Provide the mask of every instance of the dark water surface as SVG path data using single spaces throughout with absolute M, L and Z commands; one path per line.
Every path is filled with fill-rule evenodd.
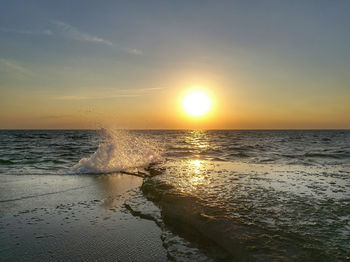
M 135 211 L 138 205 L 147 198 L 156 204 L 161 210 L 143 215 L 156 221 L 160 227 L 169 229 L 204 251 L 201 260 L 272 261 L 348 261 L 350 257 L 350 131 L 178 131 L 120 131 L 112 130 L 86 131 L 33 131 L 4 131 L 0 132 L 0 181 L 8 181 L 17 176 L 24 175 L 39 179 L 41 175 L 68 176 L 109 173 L 123 171 L 146 175 L 141 190 L 144 200 L 131 201 L 129 208 Z M 0 195 L 0 204 L 29 195 L 3 186 Z M 186 252 L 182 252 L 178 257 L 186 261 Z M 136 214 L 148 213 L 141 206 Z M 189 250 L 188 261 L 193 255 Z M 162 241 L 165 246 L 169 238 Z M 27 192 L 32 189 L 23 187 Z M 146 169 L 150 163 L 152 169 Z M 176 251 L 172 258 L 176 260 Z

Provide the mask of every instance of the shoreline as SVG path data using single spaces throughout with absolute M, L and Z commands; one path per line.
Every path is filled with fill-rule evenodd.
M 0 175 L 0 206 L 0 261 L 40 261 L 44 260 L 63 261 L 89 260 L 106 261 L 168 261 L 167 252 L 160 237 L 162 233 L 161 229 L 152 221 L 138 218 L 127 211 L 123 205 L 126 200 L 131 197 L 132 192 L 139 189 L 143 181 L 140 177 L 123 174 L 111 174 L 107 175 L 74 175 L 70 176 L 54 175 Z

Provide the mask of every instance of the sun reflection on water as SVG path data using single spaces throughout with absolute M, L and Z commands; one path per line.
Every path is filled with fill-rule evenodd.
M 205 131 L 199 130 L 192 130 L 194 131 L 190 131 L 188 135 L 187 135 L 185 139 L 186 143 L 190 145 L 193 149 L 200 150 L 206 149 L 209 148 L 209 138 L 206 133 Z
M 190 186 L 195 188 L 202 184 L 204 179 L 203 168 L 204 168 L 203 163 L 205 161 L 201 160 L 190 160 L 188 164 L 189 166 L 189 174 L 190 176 L 188 181 L 190 185 Z
M 188 167 L 186 168 L 187 172 L 186 176 L 188 177 L 187 182 L 189 187 L 193 190 L 197 190 L 199 186 L 203 184 L 205 180 L 206 161 L 199 159 L 192 159 L 184 162 L 184 165 Z M 193 130 L 188 132 L 187 136 L 185 138 L 186 143 L 188 144 L 196 155 L 196 157 L 200 158 L 202 152 L 206 151 L 210 147 L 210 143 L 209 138 L 206 131 L 200 130 Z

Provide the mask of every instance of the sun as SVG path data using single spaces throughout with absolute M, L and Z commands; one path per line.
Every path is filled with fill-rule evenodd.
M 190 116 L 194 117 L 198 117 L 203 116 L 209 112 L 212 106 L 212 103 L 210 98 L 205 92 L 198 90 L 193 90 L 186 94 L 183 99 L 182 104 L 184 111 Z

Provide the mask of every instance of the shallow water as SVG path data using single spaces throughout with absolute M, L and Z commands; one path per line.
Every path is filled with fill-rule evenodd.
M 159 236 L 163 232 L 152 221 L 142 220 L 132 215 L 123 208 L 124 201 L 129 198 L 131 193 L 139 188 L 142 183 L 142 178 L 128 175 L 112 174 L 95 176 L 85 175 L 73 175 L 65 176 L 52 174 L 48 175 L 0 175 L 0 193 L 7 198 L 0 202 L 0 261 L 140 261 L 168 261 L 166 251 Z
M 350 259 L 350 131 L 170 131 L 109 131 L 105 130 L 93 131 L 53 131 L 0 131 L 0 175 L 29 175 L 58 174 L 67 176 L 90 173 L 107 173 L 125 170 L 147 176 L 142 187 L 142 193 L 160 207 L 159 215 L 163 226 L 206 249 L 212 246 L 239 260 L 272 261 L 344 261 Z M 0 195 L 0 200 L 8 200 L 13 192 L 2 191 Z M 215 257 L 215 251 L 208 255 L 220 260 L 228 257 Z M 144 170 L 149 164 L 153 164 L 150 170 Z M 199 236 L 191 239 L 195 231 Z M 204 243 L 197 239 L 205 239 Z M 148 177 L 148 171 L 152 177 Z

